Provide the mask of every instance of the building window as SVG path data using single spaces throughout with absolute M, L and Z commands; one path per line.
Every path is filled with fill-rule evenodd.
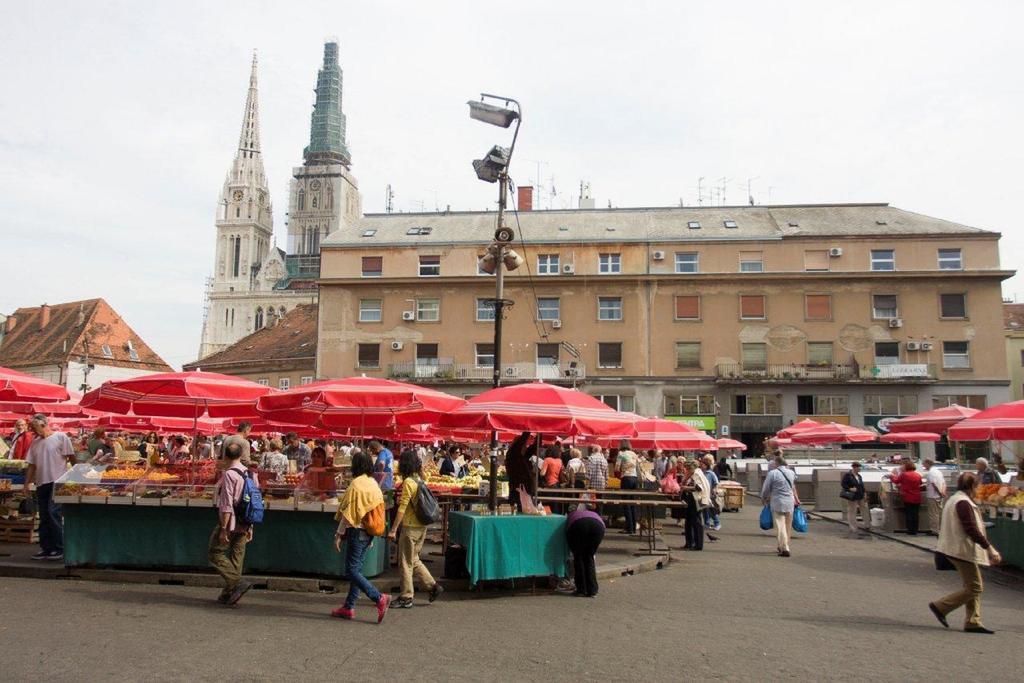
M 797 415 L 836 416 L 845 416 L 849 415 L 848 397 L 833 395 L 797 395 Z
M 884 294 L 886 295 L 872 295 L 872 317 L 875 319 L 890 319 L 898 317 L 898 300 L 896 295 Z
M 300 379 L 300 386 L 304 386 L 312 384 L 314 377 L 312 376 L 302 376 Z
M 419 255 L 419 277 L 435 277 L 440 276 L 440 256 L 436 255 Z
M 943 344 L 943 368 L 959 369 L 970 368 L 969 346 L 969 342 L 965 341 L 945 341 Z
M 103 357 L 108 359 L 112 359 L 113 355 L 111 347 L 104 343 L 101 347 L 101 352 Z
M 604 274 L 616 274 L 621 273 L 621 255 L 618 253 L 603 253 L 599 255 L 599 273 Z
M 383 257 L 379 256 L 364 256 L 361 261 L 362 273 L 362 277 L 381 277 L 382 273 L 382 265 Z
M 560 351 L 560 345 L 556 343 L 537 343 L 536 351 L 537 376 L 542 379 L 559 378 Z
M 895 365 L 900 363 L 900 357 L 899 342 L 875 342 L 874 366 Z
M 807 364 L 813 366 L 829 366 L 833 364 L 833 342 L 807 342 Z
M 805 271 L 830 271 L 830 259 L 828 250 L 823 250 L 805 250 L 804 255 L 804 267 Z
M 705 416 L 716 415 L 716 403 L 713 395 L 683 395 L 679 396 L 665 396 L 665 416 Z
M 739 254 L 740 272 L 763 272 L 763 252 L 757 251 L 741 251 Z
M 946 318 L 963 319 L 967 317 L 966 304 L 966 294 L 960 293 L 944 293 L 940 295 L 940 318 Z
M 738 227 L 736 220 L 727 219 L 723 221 L 724 227 L 732 229 Z
M 828 321 L 832 319 L 831 303 L 832 303 L 831 295 L 825 294 L 807 294 L 805 297 L 805 319 L 809 321 Z
M 740 318 L 745 320 L 749 319 L 754 320 L 762 320 L 766 319 L 766 297 L 763 295 L 740 295 Z
M 365 238 L 372 237 L 376 236 L 377 229 L 365 229 L 360 236 Z
M 675 320 L 700 320 L 700 299 L 699 295 L 680 295 L 675 297 L 674 301 L 675 307 Z
M 595 396 L 598 399 L 614 410 L 625 412 L 634 412 L 635 406 L 635 397 L 630 395 L 608 394 Z
M 360 299 L 359 304 L 359 322 L 382 322 L 382 299 Z
M 494 343 L 477 343 L 475 346 L 475 366 L 493 368 L 494 364 Z
M 279 390 L 286 390 L 290 389 L 291 383 L 290 378 L 286 377 L 279 378 Z
M 743 343 L 741 346 L 742 364 L 743 370 L 764 370 L 767 366 L 767 345 L 764 343 Z
M 864 414 L 876 416 L 904 416 L 913 415 L 918 412 L 918 406 L 917 395 L 864 395 Z
M 240 273 L 241 247 L 241 237 L 233 237 L 232 271 L 233 277 L 239 277 Z
M 538 254 L 537 269 L 539 275 L 555 275 L 559 274 L 559 254 Z
M 421 366 L 435 366 L 439 365 L 439 359 L 438 355 L 439 349 L 435 342 L 430 344 L 417 344 L 416 351 L 416 365 Z
M 261 330 L 264 326 L 264 312 L 261 306 L 256 308 L 254 319 L 254 330 Z
M 781 415 L 781 400 L 777 395 L 767 394 L 739 394 L 733 396 L 733 414 L 738 415 Z
M 699 221 L 688 221 L 687 225 L 689 229 L 700 229 L 701 225 Z
M 699 272 L 699 256 L 697 252 L 677 252 L 675 255 L 675 273 L 695 273 Z
M 300 189 L 298 193 L 297 202 L 297 210 L 305 210 L 305 199 L 306 195 L 304 190 Z
M 484 298 L 476 298 L 476 321 L 495 321 L 495 307 L 492 299 Z
M 622 368 L 622 344 L 619 342 L 598 342 L 598 368 Z
M 701 346 L 700 342 L 676 342 L 675 346 L 676 354 L 676 368 L 681 369 L 699 369 L 701 366 Z
M 935 395 L 932 400 L 932 404 L 934 409 L 956 405 L 983 411 L 987 406 L 986 395 Z
M 537 300 L 537 320 L 560 320 L 560 300 L 556 297 L 539 297 Z
M 895 261 L 894 250 L 871 250 L 871 259 L 870 266 L 872 271 L 895 271 Z
M 362 368 L 380 368 L 380 344 L 360 343 L 358 346 L 357 367 Z
M 267 378 L 259 378 L 257 381 L 258 384 L 262 386 L 269 386 L 269 379 Z
M 622 297 L 598 297 L 598 319 L 602 321 L 620 321 L 623 319 L 622 310 Z
M 962 250 L 958 248 L 953 249 L 938 249 L 938 268 L 944 270 L 963 270 Z
M 416 313 L 417 321 L 424 322 L 438 322 L 440 319 L 440 299 L 416 299 Z

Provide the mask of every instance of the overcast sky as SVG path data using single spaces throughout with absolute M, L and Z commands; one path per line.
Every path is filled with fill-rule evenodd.
M 386 184 L 394 186 L 396 210 L 479 209 L 493 206 L 495 189 L 476 180 L 469 163 L 494 143 L 507 142 L 506 132 L 468 119 L 465 101 L 481 91 L 512 95 L 524 104 L 524 121 L 511 175 L 524 186 L 538 177 L 547 189 L 541 205 L 570 206 L 586 180 L 599 206 L 658 206 L 697 203 L 697 177 L 705 177 L 705 202 L 724 176 L 728 204 L 745 202 L 748 177 L 757 203 L 891 202 L 895 206 L 1002 232 L 1003 266 L 1024 267 L 1024 237 L 1013 219 L 1022 187 L 1024 99 L 1023 3 L 969 2 L 512 2 L 90 2 L 0 3 L 0 220 L 3 248 L 0 310 L 103 296 L 174 367 L 195 358 L 200 340 L 204 279 L 212 273 L 216 200 L 237 146 L 252 50 L 258 49 L 263 150 L 273 200 L 277 243 L 284 248 L 288 181 L 307 141 L 313 89 L 325 37 L 339 40 L 350 149 L 366 212 L 383 211 Z M 1006 294 L 1024 293 L 1024 278 L 1008 281 Z

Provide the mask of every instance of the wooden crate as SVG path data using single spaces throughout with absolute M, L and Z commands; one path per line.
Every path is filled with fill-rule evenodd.
M 37 516 L 34 516 L 30 519 L 8 520 L 0 520 L 0 542 L 11 543 L 27 543 L 31 544 L 38 543 L 39 537 L 38 538 L 39 521 Z

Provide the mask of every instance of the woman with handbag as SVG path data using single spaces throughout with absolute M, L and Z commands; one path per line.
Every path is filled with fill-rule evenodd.
M 980 567 L 1000 564 L 1001 556 L 986 537 L 980 511 L 971 498 L 978 481 L 975 473 L 965 472 L 958 477 L 956 492 L 943 508 L 936 553 L 936 566 L 946 559 L 959 574 L 963 585 L 961 589 L 929 604 L 929 609 L 944 627 L 949 628 L 946 615 L 963 605 L 966 611 L 964 631 L 970 633 L 993 634 L 981 623 L 980 602 L 983 586 Z
M 790 557 L 789 536 L 789 528 L 792 523 L 794 509 L 800 503 L 796 490 L 796 473 L 788 467 L 784 457 L 775 455 L 771 468 L 766 477 L 762 487 L 761 496 L 765 505 L 770 507 L 772 520 L 777 532 L 778 555 L 782 557 Z
M 866 494 L 863 479 L 860 473 L 860 462 L 853 462 L 850 470 L 842 476 L 840 497 L 844 498 L 846 517 L 851 535 L 859 534 L 868 528 L 869 516 L 867 507 Z M 860 527 L 857 523 L 857 514 L 859 510 L 863 521 Z
M 911 460 L 907 460 L 903 463 L 902 470 L 894 469 L 891 478 L 892 482 L 898 486 L 900 497 L 903 503 L 905 514 L 907 533 L 911 535 L 917 535 L 919 528 L 919 515 L 920 507 L 923 501 L 922 490 L 923 478 L 916 470 L 916 466 Z
M 684 550 L 703 551 L 704 529 L 702 518 L 702 510 L 710 504 L 710 485 L 694 460 L 687 460 L 683 466 L 683 480 L 680 486 L 683 501 L 686 505 L 684 517 L 684 533 L 685 539 Z
M 392 529 L 388 535 L 388 540 L 395 541 L 398 536 L 398 530 L 403 530 L 399 542 L 399 570 L 401 578 L 401 595 L 392 605 L 396 608 L 412 608 L 415 588 L 414 576 L 429 593 L 429 602 L 433 603 L 443 591 L 419 557 L 426 538 L 426 525 L 417 513 L 416 501 L 421 486 L 425 486 L 422 479 L 422 467 L 418 456 L 415 451 L 407 448 L 400 453 L 399 472 L 403 479 L 397 512 Z
M 354 618 L 354 607 L 360 590 L 377 605 L 378 623 L 382 622 L 389 608 L 391 600 L 389 595 L 381 593 L 362 573 L 365 552 L 375 536 L 382 536 L 385 532 L 385 509 L 382 491 L 374 478 L 374 464 L 369 454 L 363 451 L 353 454 L 351 467 L 353 479 L 340 501 L 336 517 L 340 524 L 334 538 L 334 551 L 339 552 L 343 536 L 346 543 L 345 565 L 350 585 L 344 604 L 330 613 L 334 617 L 350 620 Z

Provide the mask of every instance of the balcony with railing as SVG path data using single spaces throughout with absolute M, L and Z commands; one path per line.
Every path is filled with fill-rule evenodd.
M 927 382 L 936 380 L 936 366 L 932 364 L 886 364 L 874 366 L 839 365 L 773 364 L 754 366 L 733 363 L 716 365 L 716 382 L 721 384 L 770 383 L 838 383 L 851 382 L 858 383 L 881 382 Z
M 390 364 L 388 368 L 388 378 L 419 383 L 428 382 L 447 382 L 458 383 L 462 382 L 481 383 L 491 382 L 493 378 L 493 366 L 468 363 L 442 362 L 437 363 L 411 362 Z M 585 366 L 581 363 L 573 361 L 554 364 L 541 364 L 529 362 L 502 364 L 502 382 L 525 382 L 539 380 L 550 382 L 571 384 L 585 379 Z

